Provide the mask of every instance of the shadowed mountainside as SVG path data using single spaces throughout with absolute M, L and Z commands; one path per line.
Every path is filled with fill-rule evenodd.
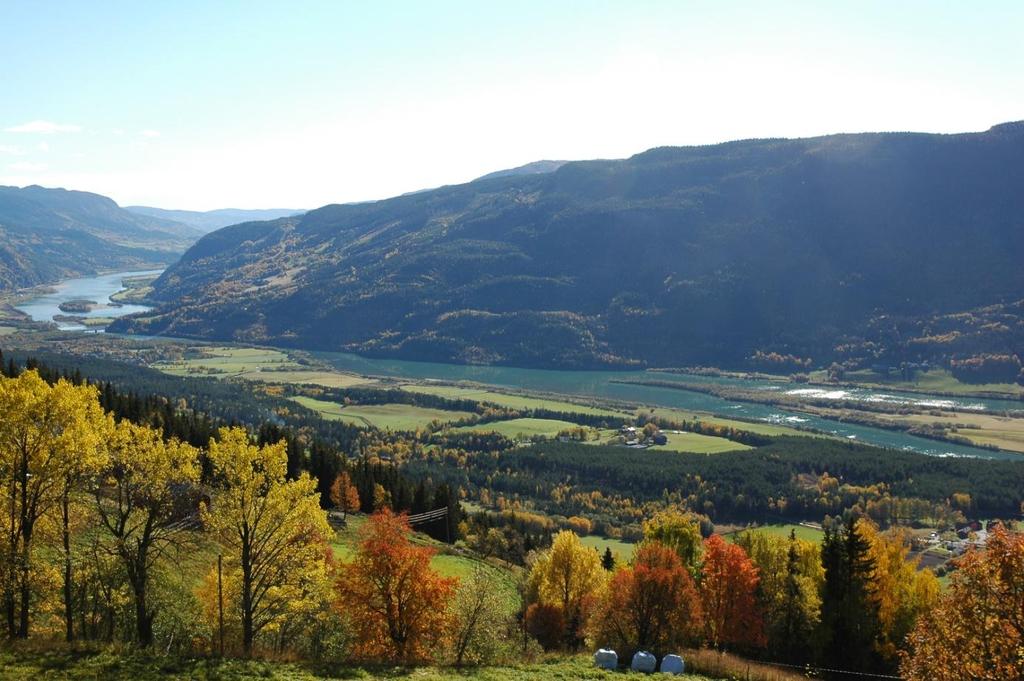
M 115 328 L 432 360 L 564 367 L 707 364 L 742 366 L 757 351 L 829 361 L 853 346 L 867 362 L 908 352 L 898 333 L 905 319 L 924 334 L 922 319 L 1020 299 L 1024 293 L 1024 123 L 1010 123 L 979 133 L 948 135 L 901 133 L 835 135 L 817 138 L 748 140 L 702 147 L 656 148 L 624 160 L 571 162 L 549 172 L 495 177 L 371 203 L 327 206 L 298 217 L 231 226 L 205 236 L 155 283 L 156 315 L 119 321 Z M 1021 342 L 1020 305 L 1010 308 L 1010 334 L 998 343 Z

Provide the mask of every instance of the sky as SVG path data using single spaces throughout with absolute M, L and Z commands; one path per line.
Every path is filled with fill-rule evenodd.
M 997 123 L 1024 118 L 1024 1 L 752 2 L 534 1 L 496 2 L 197 1 L 65 2 L 0 0 L 0 185 L 38 184 L 99 192 L 122 204 L 200 210 L 219 208 L 311 208 L 330 203 L 369 200 L 472 179 L 488 172 L 543 159 L 623 158 L 655 146 L 703 144 L 753 137 L 803 137 L 836 132 L 887 131 L 961 132 L 984 130 Z

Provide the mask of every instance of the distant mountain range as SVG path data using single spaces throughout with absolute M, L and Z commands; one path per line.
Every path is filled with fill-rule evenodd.
M 128 212 L 106 197 L 86 192 L 30 186 L 22 188 L 1 186 L 0 191 L 0 290 L 19 288 L 112 269 L 138 269 L 163 266 L 175 261 L 202 233 L 194 228 L 175 222 Z
M 301 209 L 264 209 L 250 210 L 229 208 L 206 211 L 172 210 L 143 206 L 126 206 L 125 210 L 141 215 L 167 220 L 190 226 L 202 232 L 207 233 L 230 225 L 246 222 L 274 219 L 298 215 L 305 211 Z
M 230 226 L 203 237 L 155 283 L 156 314 L 121 321 L 113 328 L 430 360 L 562 367 L 708 364 L 749 367 L 752 357 L 780 357 L 798 367 L 841 359 L 851 362 L 891 362 L 950 351 L 973 352 L 973 333 L 982 334 L 985 353 L 1021 353 L 1024 334 L 1024 251 L 1024 123 L 1011 123 L 980 133 L 949 135 L 902 133 L 836 135 L 816 138 L 751 140 L 699 147 L 653 149 L 624 160 L 565 163 L 548 172 L 505 175 L 371 203 L 327 206 L 300 216 Z

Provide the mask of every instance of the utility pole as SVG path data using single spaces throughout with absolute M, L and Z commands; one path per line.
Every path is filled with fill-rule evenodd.
M 224 654 L 224 618 L 223 603 L 222 580 L 222 555 L 218 553 L 218 594 L 219 616 L 219 649 L 220 657 L 223 658 Z

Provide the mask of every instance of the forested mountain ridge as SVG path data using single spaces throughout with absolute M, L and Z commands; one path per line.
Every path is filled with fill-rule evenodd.
M 51 189 L 33 185 L 26 187 L 0 187 L 0 290 L 17 288 L 56 281 L 62 278 L 111 269 L 128 269 L 169 264 L 200 236 L 200 232 L 180 223 L 128 213 L 107 197 L 86 192 Z
M 1009 123 L 978 133 L 947 135 L 909 133 L 845 134 L 814 138 L 747 140 L 702 147 L 656 148 L 624 160 L 566 163 L 552 172 L 492 178 L 371 203 L 327 206 L 298 217 L 232 226 L 204 237 L 156 282 L 154 298 L 162 304 L 154 317 L 119 322 L 116 328 L 190 336 L 265 341 L 286 345 L 433 360 L 545 366 L 591 366 L 712 364 L 742 366 L 757 352 L 825 361 L 900 361 L 943 350 L 909 345 L 902 328 L 927 337 L 936 336 L 926 320 L 998 303 L 1007 314 L 985 339 L 985 352 L 1019 353 L 1024 327 L 1016 300 L 1024 296 L 1024 123 Z

